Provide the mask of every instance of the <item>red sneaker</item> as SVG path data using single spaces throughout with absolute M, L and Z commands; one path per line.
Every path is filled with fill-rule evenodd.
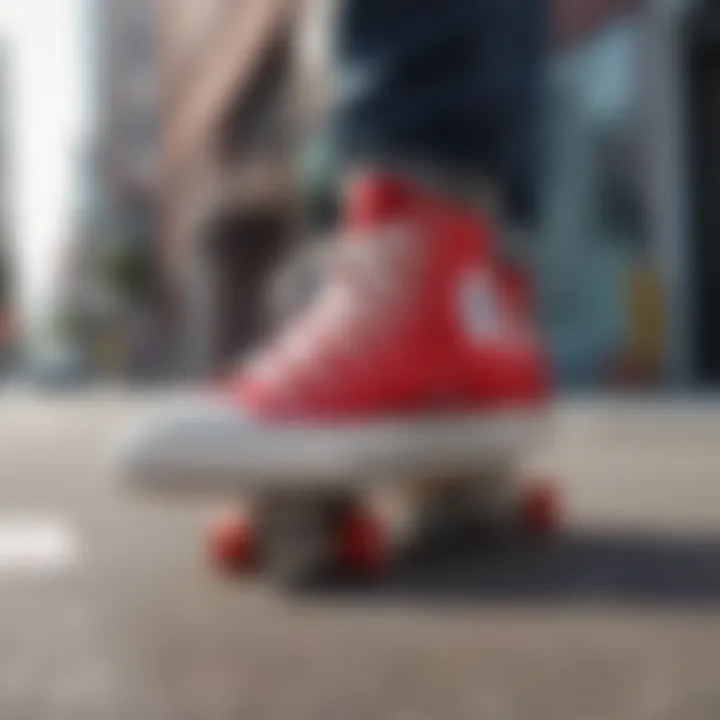
M 397 179 L 368 174 L 351 185 L 345 223 L 337 249 L 337 265 L 311 308 L 273 343 L 239 370 L 216 411 L 175 418 L 158 426 L 130 451 L 132 475 L 147 475 L 170 469 L 176 486 L 186 470 L 237 482 L 240 476 L 280 479 L 295 476 L 319 478 L 402 470 L 427 472 L 433 465 L 446 470 L 449 463 L 472 468 L 492 453 L 517 451 L 527 439 L 524 430 L 548 397 L 550 384 L 546 361 L 524 302 L 518 302 L 517 289 L 501 268 L 494 250 L 495 230 L 490 221 L 477 213 Z

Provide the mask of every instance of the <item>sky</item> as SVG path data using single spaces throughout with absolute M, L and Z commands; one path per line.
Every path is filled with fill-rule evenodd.
M 16 242 L 20 309 L 31 330 L 46 318 L 53 305 L 54 284 L 61 255 L 70 235 L 70 213 L 76 181 L 73 175 L 77 167 L 77 155 L 86 125 L 82 66 L 84 46 L 81 0 L 0 0 L 0 34 L 7 49 L 9 90 L 0 111 L 9 113 L 10 140 L 9 149 L 11 199 L 9 239 Z

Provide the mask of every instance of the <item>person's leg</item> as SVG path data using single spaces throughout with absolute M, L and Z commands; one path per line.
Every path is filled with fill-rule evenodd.
M 527 239 L 535 230 L 537 211 L 540 131 L 548 17 L 546 0 L 337 0 L 332 14 L 316 2 L 314 19 L 336 20 L 334 42 L 330 43 L 335 60 L 337 96 L 328 129 L 309 143 L 326 160 L 320 189 L 307 195 L 338 211 L 337 178 L 361 166 L 388 169 L 453 197 L 470 195 L 487 210 L 487 200 L 503 213 L 502 250 L 514 284 L 527 285 L 512 265 L 526 257 L 534 244 Z M 326 212 L 318 224 L 326 230 L 330 217 Z
M 536 185 L 546 22 L 544 0 L 342 0 L 335 49 L 338 60 L 340 94 L 334 116 L 333 131 L 344 166 L 383 166 L 430 178 L 444 184 L 476 186 L 491 182 L 504 196 L 508 214 L 518 223 L 532 222 L 536 209 Z

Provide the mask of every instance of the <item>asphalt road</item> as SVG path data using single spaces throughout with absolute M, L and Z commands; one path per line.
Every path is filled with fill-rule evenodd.
M 135 416 L 170 399 L 107 390 L 51 399 L 20 392 L 0 396 L 0 719 L 17 720 L 216 720 L 270 718 L 348 720 L 364 718 L 403 720 L 471 718 L 554 720 L 718 719 L 720 708 L 720 404 L 689 402 L 572 402 L 561 407 L 552 441 L 528 465 L 559 477 L 567 496 L 569 525 L 565 537 L 545 545 L 468 548 L 462 555 L 405 567 L 377 587 L 326 586 L 301 597 L 283 597 L 261 582 L 232 582 L 215 577 L 204 564 L 201 536 L 210 507 L 140 503 L 113 485 L 102 467 L 109 443 Z

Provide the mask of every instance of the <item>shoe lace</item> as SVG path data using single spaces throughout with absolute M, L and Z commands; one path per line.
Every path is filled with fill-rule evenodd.
M 329 257 L 325 281 L 305 311 L 298 317 L 281 328 L 274 341 L 256 354 L 252 362 L 260 369 L 289 365 L 304 366 L 322 356 L 356 353 L 369 338 L 371 333 L 379 333 L 390 325 L 390 320 L 402 305 L 403 291 L 407 284 L 406 275 L 414 265 L 408 234 L 396 226 L 388 226 L 363 235 L 340 238 Z

